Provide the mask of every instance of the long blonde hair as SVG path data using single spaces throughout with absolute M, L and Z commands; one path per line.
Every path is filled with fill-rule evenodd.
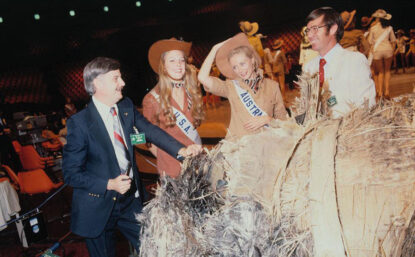
M 161 55 L 159 65 L 159 80 L 156 86 L 157 86 L 159 90 L 161 111 L 156 114 L 156 118 L 159 125 L 160 121 L 159 117 L 160 113 L 165 117 L 166 121 L 166 126 L 170 127 L 174 126 L 176 122 L 176 118 L 174 114 L 170 103 L 172 95 L 172 89 L 171 80 L 168 75 L 164 65 L 166 52 Z M 194 120 L 192 124 L 196 127 L 200 126 L 201 123 L 204 118 L 203 101 L 200 87 L 196 78 L 196 74 L 192 72 L 186 61 L 185 67 L 184 86 L 190 96 L 192 102 L 191 113 Z M 186 56 L 184 56 L 185 60 L 186 60 Z

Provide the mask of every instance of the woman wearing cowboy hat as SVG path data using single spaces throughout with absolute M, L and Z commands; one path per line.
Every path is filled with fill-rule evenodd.
M 389 25 L 392 15 L 387 13 L 384 9 L 379 9 L 371 15 L 375 18 L 374 25 L 370 29 L 369 37 L 368 40 L 372 47 L 373 59 L 374 75 L 374 79 L 378 95 L 378 96 L 383 97 L 390 98 L 389 93 L 390 71 L 391 66 L 393 58 L 393 51 L 396 38 L 392 27 Z
M 261 60 L 256 52 L 249 43 L 248 39 L 242 32 L 223 42 L 217 44 L 213 47 L 203 63 L 198 76 L 199 80 L 204 86 L 205 90 L 210 92 L 216 95 L 228 98 L 231 108 L 231 119 L 227 135 L 227 139 L 236 139 L 248 134 L 256 133 L 266 126 L 274 119 L 286 119 L 287 115 L 279 87 L 275 81 L 263 77 L 263 72 L 259 67 Z M 227 77 L 226 81 L 213 77 L 209 75 L 214 59 L 218 68 L 223 75 Z
M 148 57 L 151 68 L 158 74 L 158 84 L 143 98 L 143 115 L 151 122 L 157 125 L 184 145 L 201 144 L 201 140 L 196 129 L 201 123 L 204 117 L 203 104 L 200 88 L 197 82 L 196 77 L 186 62 L 186 57 L 190 54 L 191 43 L 177 40 L 173 38 L 171 39 L 159 40 L 152 45 L 149 50 Z M 157 158 L 157 168 L 160 174 L 165 174 L 174 178 L 180 174 L 180 163 L 175 159 L 162 150 L 150 144 L 150 150 Z

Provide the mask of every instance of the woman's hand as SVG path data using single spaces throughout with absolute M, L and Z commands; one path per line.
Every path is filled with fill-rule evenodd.
M 186 148 L 184 147 L 179 150 L 178 154 L 184 157 L 193 157 L 197 155 L 203 151 L 202 146 L 197 144 L 193 144 L 186 147 Z
M 252 132 L 270 123 L 272 119 L 273 118 L 267 115 L 266 116 L 252 117 L 244 124 L 244 128 Z

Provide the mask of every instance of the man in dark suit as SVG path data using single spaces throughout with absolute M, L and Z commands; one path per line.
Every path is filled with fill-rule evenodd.
M 119 229 L 138 251 L 140 225 L 134 216 L 141 211 L 145 191 L 141 183 L 135 160 L 132 142 L 129 136 L 140 133 L 144 133 L 147 140 L 156 145 L 174 157 L 183 156 L 193 156 L 201 152 L 201 147 L 197 145 L 191 145 L 186 148 L 162 130 L 148 122 L 135 108 L 131 100 L 122 96 L 122 90 L 125 84 L 121 77 L 119 62 L 110 58 L 98 57 L 88 63 L 84 69 L 84 82 L 86 90 L 92 96 L 92 100 L 85 109 L 74 115 L 67 122 L 68 135 L 63 154 L 63 170 L 65 183 L 73 187 L 72 215 L 71 228 L 74 233 L 85 237 L 90 257 L 104 257 L 115 256 L 115 244 L 113 237 L 115 226 Z

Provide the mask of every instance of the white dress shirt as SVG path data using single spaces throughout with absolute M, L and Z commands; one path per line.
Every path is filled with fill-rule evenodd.
M 371 76 L 371 71 L 366 57 L 359 52 L 355 52 L 349 51 L 336 44 L 324 57 L 318 56 L 311 60 L 305 65 L 303 70 L 311 74 L 317 73 L 319 70 L 319 62 L 322 57 L 327 61 L 324 67 L 324 73 L 325 83 L 327 83 L 331 92 L 331 95 L 336 97 L 337 104 L 331 107 L 332 109 L 332 118 L 338 118 L 343 116 L 352 110 L 353 106 L 361 106 L 367 98 L 370 107 L 376 104 L 376 97 L 375 86 Z
M 93 103 L 94 103 L 103 121 L 107 131 L 109 135 L 117 158 L 117 160 L 124 157 L 120 156 L 124 153 L 115 150 L 116 149 L 114 143 L 114 119 L 110 111 L 111 108 L 114 107 L 118 115 L 118 109 L 117 105 L 114 105 L 110 107 L 104 104 L 97 99 L 93 96 L 92 97 Z M 122 128 L 123 128 L 121 124 L 120 125 L 121 131 L 121 135 L 124 141 L 124 143 L 126 139 Z M 128 174 L 132 177 L 132 171 Z M 128 148 L 127 144 L 124 145 L 126 146 L 128 150 Z

